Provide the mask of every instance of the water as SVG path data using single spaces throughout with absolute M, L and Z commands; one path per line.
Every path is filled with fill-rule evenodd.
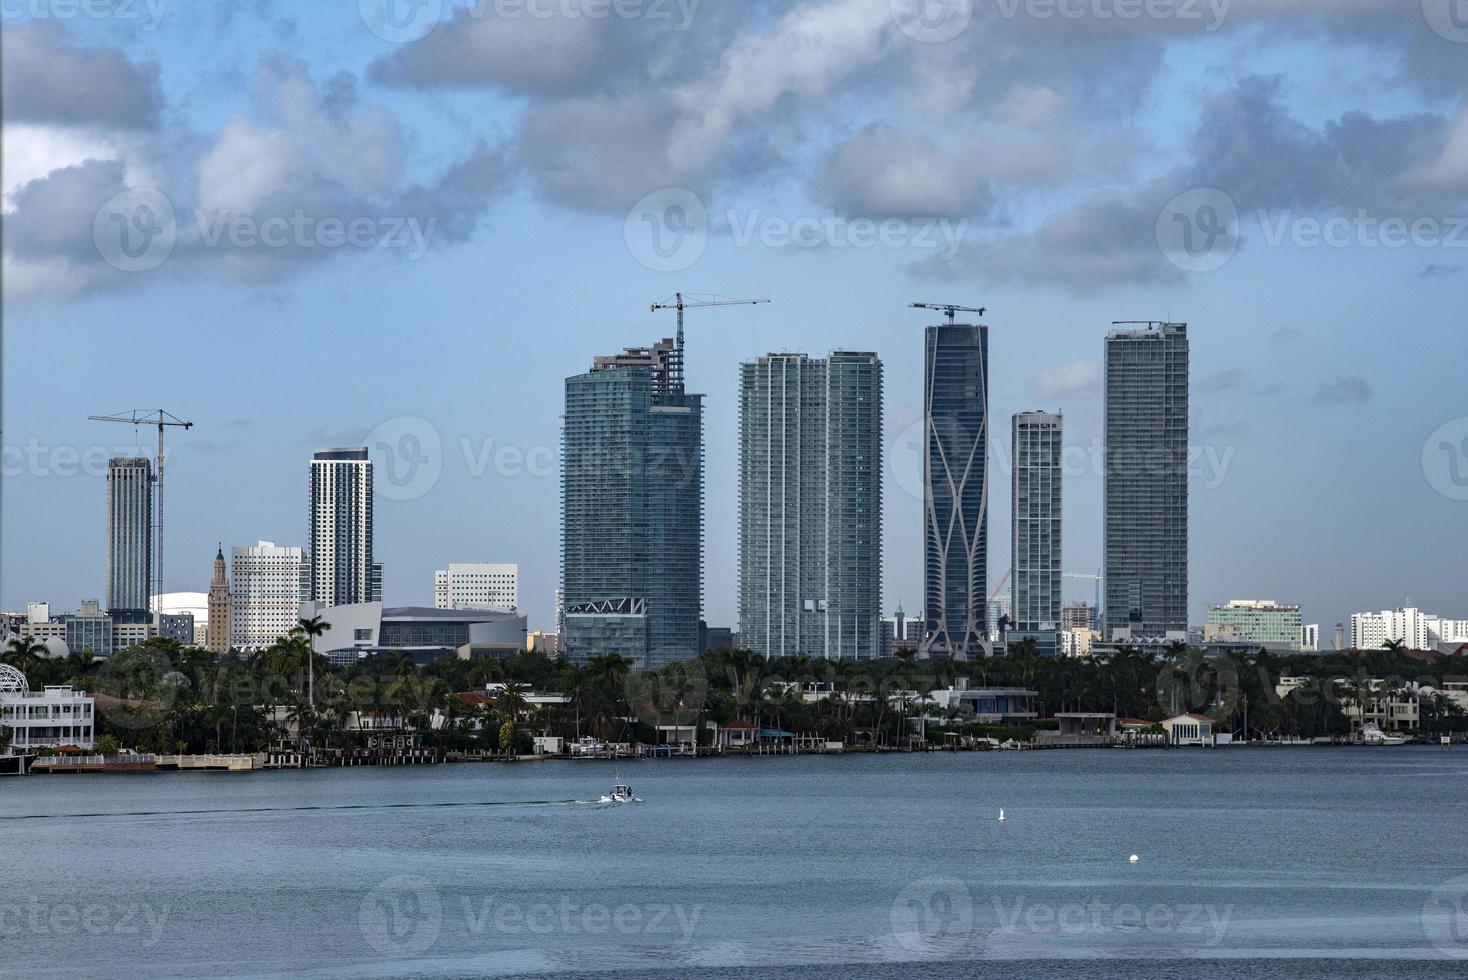
M 1010 976 L 1335 976 L 1352 969 L 1343 959 L 1373 958 L 1372 976 L 1461 976 L 1468 953 L 1467 753 L 1457 748 L 1045 752 L 646 761 L 620 767 L 642 804 L 591 803 L 615 781 L 610 763 L 566 762 L 256 773 L 0 778 L 0 976 L 150 975 L 473 976 L 577 972 L 668 978 L 952 977 L 999 970 Z

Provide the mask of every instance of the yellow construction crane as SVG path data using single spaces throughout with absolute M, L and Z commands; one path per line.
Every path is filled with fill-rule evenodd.
M 676 393 L 682 393 L 684 389 L 684 310 L 688 309 L 738 305 L 753 305 L 769 303 L 770 299 L 735 299 L 719 296 L 709 296 L 697 298 L 686 298 L 681 292 L 675 294 L 671 301 L 666 301 L 651 304 L 651 312 L 668 309 L 677 310 L 677 328 L 674 352 L 669 364 L 669 389 Z
M 143 425 L 156 425 L 158 432 L 158 445 L 156 465 L 156 477 L 154 568 L 154 595 L 162 596 L 164 589 L 163 565 L 164 547 L 164 431 L 166 427 L 180 427 L 186 430 L 192 427 L 194 423 L 180 419 L 160 408 L 156 411 L 136 410 L 127 413 L 88 416 L 89 420 L 131 424 L 135 427 Z

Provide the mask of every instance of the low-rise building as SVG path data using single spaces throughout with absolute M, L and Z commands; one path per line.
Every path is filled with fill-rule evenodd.
M 442 658 L 476 659 L 482 657 L 511 658 L 527 649 L 526 615 L 502 610 L 461 610 L 418 607 L 385 607 L 379 602 L 348 604 L 326 607 L 316 602 L 302 603 L 299 614 L 300 618 L 322 617 L 329 629 L 316 642 L 316 650 L 335 663 L 345 666 L 374 655 L 393 654 L 407 656 L 420 665 Z
M 959 679 L 953 688 L 930 691 L 924 703 L 940 710 L 958 709 L 968 721 L 991 724 L 1015 724 L 1034 720 L 1037 716 L 1034 703 L 1039 692 L 1024 688 L 969 688 L 966 679 Z
M 1176 746 L 1211 746 L 1215 744 L 1213 720 L 1204 715 L 1185 713 L 1165 720 L 1160 723 L 1166 733 L 1168 744 Z
M 60 748 L 67 745 L 89 750 L 94 747 L 95 703 L 92 697 L 69 686 L 48 686 L 39 692 L 30 690 L 25 675 L 12 666 L 0 664 L 0 725 L 11 730 L 10 754 L 30 754 L 41 748 Z

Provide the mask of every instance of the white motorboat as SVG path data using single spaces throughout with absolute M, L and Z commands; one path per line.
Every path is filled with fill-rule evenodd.
M 1362 740 L 1364 745 L 1383 745 L 1394 746 L 1406 744 L 1406 737 L 1384 733 L 1375 723 L 1366 723 L 1362 729 Z
M 610 793 L 601 796 L 600 803 L 628 803 L 641 801 L 633 793 L 629 785 L 622 784 L 616 784 Z
M 590 736 L 582 736 L 571 745 L 570 751 L 573 758 L 599 758 L 605 751 L 606 747 L 604 743 Z

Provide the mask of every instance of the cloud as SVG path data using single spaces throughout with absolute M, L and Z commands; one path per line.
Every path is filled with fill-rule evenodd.
M 3 87 L 3 110 L 7 123 L 24 122 L 64 125 L 96 125 L 121 128 L 146 128 L 156 126 L 161 101 L 158 66 L 133 64 L 119 48 L 68 46 L 60 26 L 41 20 L 7 27 L 0 36 L 0 83 Z
M 1096 362 L 1075 362 L 1047 367 L 1032 378 L 1029 385 L 1033 394 L 1042 401 L 1051 402 L 1067 399 L 1088 399 L 1097 397 L 1102 392 L 1102 366 Z
M 1237 368 L 1225 368 L 1203 377 L 1194 383 L 1194 390 L 1204 394 L 1224 392 L 1238 389 L 1242 387 L 1245 379 L 1243 370 Z
M 1334 379 L 1320 383 L 1314 397 L 1314 401 L 1321 404 L 1364 404 L 1373 398 L 1374 393 L 1369 383 L 1362 377 L 1337 375 Z
M 897 130 L 883 123 L 872 124 L 833 151 L 816 183 L 817 194 L 826 204 L 846 214 L 877 218 L 957 217 L 970 215 L 989 205 L 990 186 L 967 153 L 944 151 L 922 135 Z

